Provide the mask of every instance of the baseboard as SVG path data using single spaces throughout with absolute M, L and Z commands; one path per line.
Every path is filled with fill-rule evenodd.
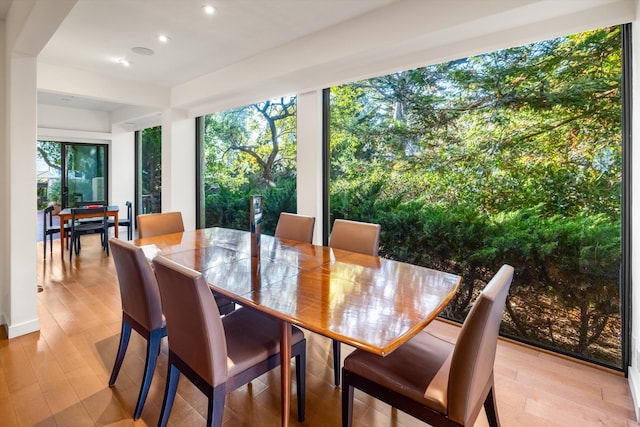
M 21 323 L 16 325 L 11 325 L 5 324 L 7 335 L 9 339 L 35 332 L 40 330 L 39 324 L 39 320 L 37 318 L 30 321 Z
M 628 374 L 628 381 L 633 401 L 636 418 L 637 421 L 640 422 L 640 372 L 636 369 L 632 367 L 629 367 Z

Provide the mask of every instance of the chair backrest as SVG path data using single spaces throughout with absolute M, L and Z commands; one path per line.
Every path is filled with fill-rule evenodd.
M 71 220 L 72 228 L 75 224 L 76 220 L 76 214 L 83 214 L 84 217 L 85 218 L 89 218 L 89 217 L 102 220 L 105 229 L 107 225 L 107 206 L 100 206 L 98 207 L 89 207 L 71 208 Z M 84 216 L 85 214 L 89 216 Z
M 308 243 L 312 243 L 315 220 L 315 217 L 282 212 L 279 217 L 275 232 L 275 237 L 299 241 Z
M 137 219 L 138 223 L 138 233 L 140 238 L 151 237 L 159 235 L 181 232 L 185 231 L 181 212 L 165 212 L 163 213 L 155 213 L 138 215 Z
M 488 384 L 492 385 L 494 364 L 500 325 L 502 320 L 506 299 L 513 278 L 514 268 L 508 265 L 503 265 L 477 298 L 462 327 L 450 359 L 450 364 L 445 364 L 438 374 L 443 373 L 448 369 L 447 404 L 448 418 L 462 425 L 472 425 L 472 418 L 476 416 L 485 399 Z
M 127 217 L 126 219 L 130 220 L 132 216 L 132 204 L 130 201 L 126 201 L 125 204 L 127 208 Z
M 52 205 L 46 207 L 43 212 L 44 214 L 44 220 L 43 222 L 44 226 L 45 231 L 47 227 L 52 227 L 53 225 L 53 219 L 52 221 L 54 206 Z
M 128 242 L 112 237 L 109 241 L 118 278 L 123 312 L 129 315 L 149 331 L 160 328 L 163 322 L 162 315 L 163 314 L 160 295 L 155 275 L 142 249 Z
M 201 273 L 189 269 L 161 256 L 156 256 L 153 261 L 154 268 L 156 273 L 166 320 L 169 349 L 181 359 L 202 378 L 214 387 L 225 382 L 227 377 L 227 349 L 224 329 L 215 300 Z
M 348 250 L 365 254 L 377 256 L 379 248 L 380 224 L 375 224 L 339 219 L 335 219 L 330 237 L 329 246 L 335 248 Z

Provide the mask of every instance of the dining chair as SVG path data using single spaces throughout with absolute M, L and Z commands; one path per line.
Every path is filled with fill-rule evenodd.
M 160 295 L 156 278 L 150 264 L 141 248 L 123 240 L 113 237 L 109 241 L 117 274 L 121 298 L 122 312 L 122 321 L 119 346 L 109 382 L 110 387 L 114 386 L 126 353 L 132 329 L 139 333 L 147 342 L 145 365 L 141 387 L 133 414 L 133 420 L 140 418 L 151 384 L 160 348 L 162 338 L 167 335 L 165 319 L 163 315 Z
M 184 227 L 181 212 L 167 212 L 165 213 L 160 213 L 142 214 L 137 216 L 138 224 L 138 234 L 139 238 L 153 237 L 159 235 L 175 233 L 184 231 Z M 235 303 L 227 298 L 216 294 L 215 296 L 217 305 L 221 315 L 225 315 L 235 310 Z
M 109 256 L 108 233 L 107 206 L 100 207 L 93 207 L 73 208 L 71 209 L 69 258 L 71 262 L 74 251 L 77 256 L 81 249 L 81 245 L 80 236 L 84 234 L 97 233 L 101 233 L 101 245 Z M 81 221 L 76 216 L 80 214 L 84 215 L 90 215 L 91 221 Z
M 379 247 L 380 225 L 376 224 L 340 219 L 336 219 L 333 224 L 329 242 L 330 247 L 376 256 L 378 256 Z
M 340 219 L 335 219 L 330 235 L 329 246 L 334 248 L 347 250 L 373 256 L 378 256 L 379 247 L 380 225 L 376 224 Z M 340 363 L 341 355 L 340 342 L 332 339 L 334 370 L 334 382 L 336 386 L 340 386 Z
M 132 203 L 126 200 L 125 205 L 127 209 L 127 218 L 118 218 L 118 227 L 127 227 L 127 240 L 133 240 L 132 207 Z M 109 227 L 115 227 L 115 220 L 109 218 Z
M 513 267 L 504 264 L 477 298 L 464 323 L 455 344 L 441 339 L 424 330 L 384 358 L 362 350 L 356 350 L 345 359 L 343 370 L 342 407 L 342 427 L 352 426 L 354 387 L 433 426 L 473 426 L 483 405 L 491 427 L 498 427 L 499 423 L 494 388 L 494 364 L 498 337 L 507 295 L 514 273 Z
M 153 261 L 167 324 L 169 350 L 167 382 L 158 426 L 167 426 L 181 372 L 208 397 L 207 426 L 221 426 L 226 394 L 280 365 L 280 325 L 279 321 L 246 308 L 240 308 L 222 318 L 202 274 L 182 266 L 162 256 L 156 256 Z M 306 350 L 306 340 L 302 331 L 292 326 L 291 355 L 295 358 L 298 417 L 299 422 L 304 421 Z
M 313 239 L 313 234 L 315 222 L 315 217 L 282 212 L 279 217 L 274 236 L 279 238 L 311 243 Z
M 53 242 L 53 234 L 60 234 L 60 226 L 57 224 L 53 225 L 53 216 L 54 206 L 47 206 L 43 211 L 43 231 L 44 249 L 43 258 L 46 259 L 47 237 L 49 238 L 50 253 L 52 254 Z M 65 235 L 69 236 L 70 227 L 68 223 L 65 223 L 63 226 Z
M 175 233 L 184 231 L 184 225 L 181 212 L 164 212 L 160 213 L 141 214 L 137 216 L 139 238 L 151 237 L 159 235 Z

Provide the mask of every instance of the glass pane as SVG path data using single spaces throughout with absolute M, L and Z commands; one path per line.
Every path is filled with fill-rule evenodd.
M 258 103 L 235 109 L 204 116 L 201 143 L 203 185 L 200 210 L 204 215 L 203 227 L 219 226 L 247 230 L 249 226 L 249 197 L 257 193 L 263 196 L 262 232 L 273 235 L 280 211 L 296 213 L 296 97 L 288 97 Z
M 79 202 L 96 201 L 94 202 L 107 203 L 105 188 L 106 145 L 76 144 L 65 145 L 66 151 L 66 179 L 68 191 L 67 196 L 68 198 L 66 206 L 74 207 Z
M 161 167 L 162 169 L 161 154 L 162 147 L 161 140 L 161 126 L 140 130 L 138 151 L 139 155 L 138 174 L 138 185 L 139 190 L 137 208 L 139 213 L 152 213 L 161 212 L 161 192 L 162 178 Z
M 49 141 L 37 141 L 37 178 L 38 210 L 43 209 L 49 205 L 62 205 L 62 185 L 61 181 L 62 159 L 62 147 L 60 143 Z
M 502 333 L 514 338 L 616 368 L 622 365 L 619 269 L 621 262 L 621 39 L 619 26 L 591 31 L 348 84 L 331 88 L 330 169 L 330 205 L 332 217 L 377 222 L 382 226 L 380 255 L 459 274 L 464 278 L 464 285 L 443 316 L 462 322 L 479 291 L 504 262 L 517 268 L 505 311 Z

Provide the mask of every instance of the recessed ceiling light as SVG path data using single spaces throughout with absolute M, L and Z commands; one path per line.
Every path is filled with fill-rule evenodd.
M 205 14 L 209 15 L 213 15 L 215 12 L 215 8 L 211 5 L 204 5 L 202 8 Z
M 149 56 L 153 55 L 155 52 L 151 49 L 144 47 L 132 47 L 131 50 L 134 53 L 139 54 L 137 55 Z
M 160 41 L 162 43 L 167 43 L 170 39 L 169 37 L 163 34 L 160 34 L 158 37 L 158 41 Z
M 131 64 L 128 60 L 124 58 L 120 58 L 119 60 L 118 58 L 118 63 L 125 67 L 129 67 Z

